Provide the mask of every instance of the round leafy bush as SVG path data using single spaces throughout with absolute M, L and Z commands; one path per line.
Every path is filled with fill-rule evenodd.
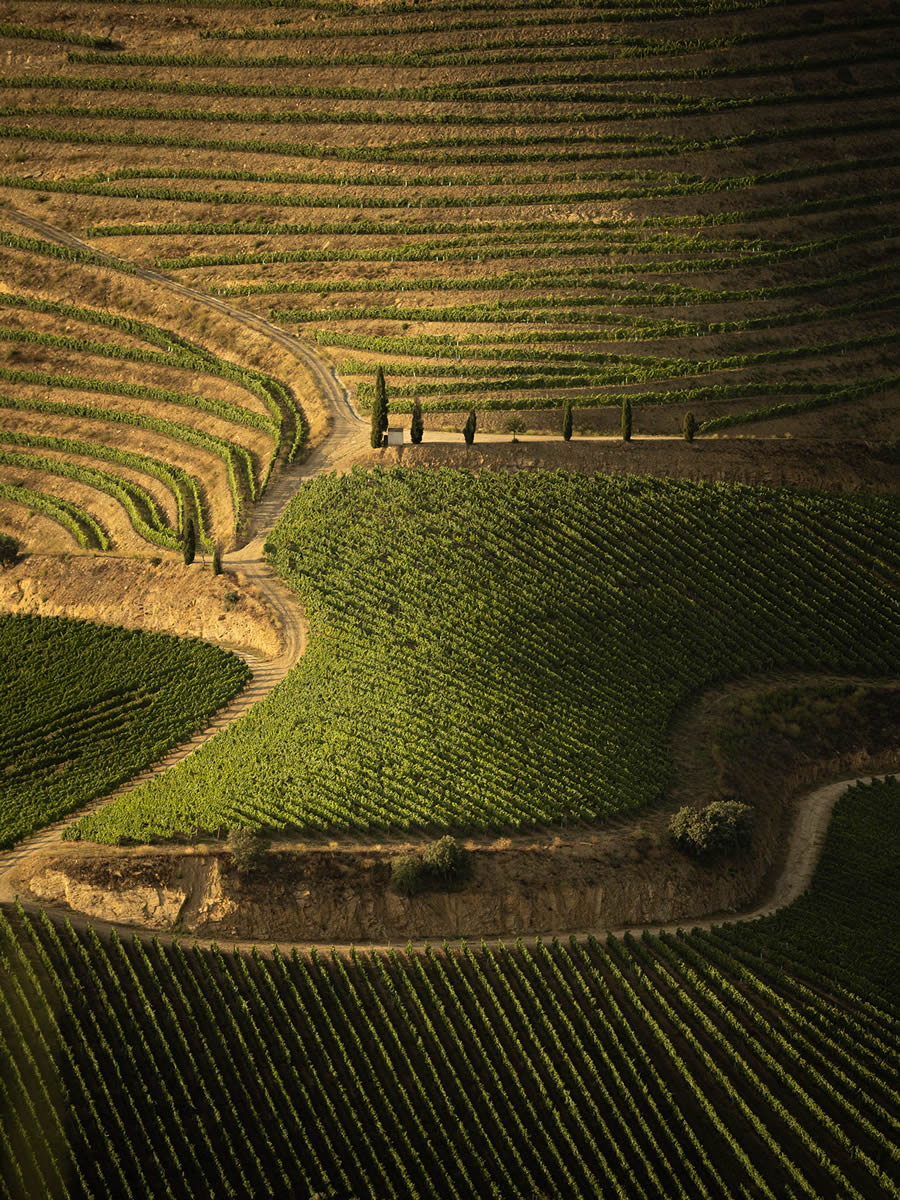
M 466 873 L 468 865 L 468 852 L 451 836 L 447 835 L 432 843 L 423 851 L 422 860 L 429 872 L 445 881 L 458 879 Z
M 242 875 L 248 874 L 255 870 L 261 863 L 268 844 L 251 828 L 243 826 L 234 826 L 229 831 L 227 842 L 227 847 L 229 852 L 231 869 Z
M 749 806 L 733 800 L 722 800 L 712 802 L 703 808 L 683 807 L 673 816 L 669 828 L 671 837 L 677 846 L 686 853 L 696 858 L 709 858 L 722 854 L 736 853 L 747 848 L 751 841 L 753 822 L 753 810 Z

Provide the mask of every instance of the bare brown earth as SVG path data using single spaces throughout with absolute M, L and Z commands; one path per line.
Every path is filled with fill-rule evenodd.
M 0 612 L 81 618 L 127 627 L 201 638 L 232 648 L 244 649 L 265 658 L 276 657 L 282 644 L 279 624 L 257 589 L 239 569 L 214 576 L 209 567 L 198 560 L 189 567 L 175 560 L 135 560 L 85 555 L 28 555 L 13 567 L 0 572 Z M 225 600 L 232 593 L 235 600 Z
M 150 275 L 127 275 L 113 268 L 53 260 L 27 252 L 0 248 L 0 264 L 3 276 L 2 289 L 78 305 L 101 308 L 115 314 L 146 321 L 178 332 L 227 361 L 254 366 L 284 382 L 295 394 L 308 421 L 313 439 L 320 437 L 328 425 L 320 394 L 304 362 L 252 325 L 235 320 L 225 304 L 212 305 Z M 203 375 L 201 388 L 195 379 L 186 386 L 184 372 L 165 370 L 151 382 L 229 399 L 248 409 L 259 410 L 260 402 L 243 388 Z M 70 333 L 106 341 L 117 341 L 112 332 L 61 321 L 43 322 L 48 331 Z M 0 212 L 0 228 L 21 237 L 30 232 L 8 214 Z M 87 374 L 84 357 L 71 363 L 81 374 Z M 123 363 L 117 362 L 110 372 L 117 378 L 123 378 Z M 52 233 L 37 227 L 30 236 L 52 238 Z M 37 328 L 31 313 L 22 323 L 31 328 Z M 45 352 L 32 345 L 30 353 L 47 359 Z M 150 382 L 150 373 L 143 366 L 144 382 Z M 58 351 L 53 356 L 54 363 L 61 361 Z
M 66 44 L 0 38 L 9 74 L 22 82 L 4 93 L 19 112 L 4 140 L 13 183 L 0 193 L 9 202 L 142 265 L 190 253 L 266 252 L 266 263 L 172 269 L 179 280 L 209 291 L 228 281 L 315 280 L 321 289 L 285 301 L 317 310 L 303 332 L 334 328 L 333 309 L 359 300 L 384 306 L 383 317 L 339 322 L 354 334 L 506 334 L 515 325 L 435 321 L 428 310 L 485 294 L 428 288 L 428 277 L 458 280 L 555 265 L 565 282 L 487 293 L 487 300 L 533 295 L 551 309 L 565 309 L 567 298 L 602 292 L 649 257 L 599 245 L 596 253 L 573 261 L 562 247 L 566 234 L 606 220 L 634 233 L 646 218 L 702 219 L 728 217 L 700 238 L 757 236 L 780 247 L 872 229 L 857 242 L 769 264 L 749 252 L 727 270 L 697 262 L 675 269 L 684 250 L 654 250 L 659 280 L 717 292 L 747 292 L 747 298 L 680 305 L 645 296 L 637 315 L 717 321 L 756 315 L 763 324 L 739 332 L 713 331 L 701 337 L 614 341 L 598 326 L 595 343 L 568 344 L 568 332 L 590 328 L 590 319 L 562 321 L 555 340 L 563 358 L 575 365 L 581 350 L 704 359 L 803 344 L 816 351 L 808 360 L 767 362 L 699 377 L 701 383 L 805 381 L 813 394 L 823 384 L 884 376 L 896 370 L 895 347 L 846 348 L 839 342 L 897 328 L 892 305 L 852 309 L 886 290 L 883 283 L 837 279 L 894 255 L 895 166 L 879 160 L 895 150 L 890 119 L 895 97 L 866 92 L 891 80 L 894 67 L 884 47 L 896 21 L 888 0 L 864 6 L 876 25 L 851 31 L 829 27 L 855 6 L 789 6 L 774 26 L 767 11 L 695 14 L 666 20 L 645 12 L 636 32 L 652 40 L 721 38 L 737 33 L 773 34 L 773 38 L 630 58 L 606 43 L 623 32 L 620 24 L 576 7 L 558 10 L 544 33 L 540 15 L 515 8 L 442 26 L 442 16 L 373 10 L 371 18 L 310 10 L 291 13 L 296 39 L 207 41 L 206 31 L 271 25 L 272 17 L 258 8 L 102 9 L 76 1 L 61 8 L 22 1 L 6 6 L 6 19 L 110 38 L 128 52 L 229 56 L 232 64 L 180 66 L 71 62 Z M 490 220 L 509 234 L 533 219 L 556 226 L 545 247 L 524 239 L 509 259 L 435 259 L 428 263 L 354 261 L 275 265 L 281 250 L 408 245 L 409 234 L 353 232 L 362 216 L 425 225 L 444 217 L 468 235 Z M 180 198 L 64 194 L 34 191 L 34 184 L 124 168 L 145 168 L 145 184 L 170 181 L 172 169 L 247 170 L 259 179 L 174 180 Z M 599 141 L 572 162 L 559 157 L 554 139 L 600 132 L 632 137 L 671 133 L 691 142 L 792 127 L 795 137 L 643 157 Z M 370 99 L 144 93 L 140 85 L 187 82 L 256 85 L 274 82 L 373 87 Z M 837 416 L 824 412 L 798 418 L 804 436 L 835 435 L 883 436 L 887 422 L 856 400 Z M 83 232 L 96 225 L 259 220 L 264 229 L 226 235 L 198 232 L 101 237 Z M 618 178 L 618 170 L 703 176 L 720 184 L 760 175 L 756 182 L 685 196 L 658 194 Z M 626 95 L 641 89 L 736 101 L 726 109 L 643 116 Z M 473 51 L 474 63 L 379 66 L 357 62 L 358 55 L 437 49 Z M 479 92 L 403 101 L 378 91 L 402 86 L 485 83 L 505 81 L 502 101 Z M 35 140 L 33 132 L 59 130 L 148 136 L 157 145 L 74 145 Z M 565 98 L 566 87 L 607 50 L 614 54 L 597 97 Z M 302 59 L 338 55 L 333 64 L 278 71 L 240 61 L 280 53 Z M 345 370 L 350 390 L 380 362 L 387 369 L 422 356 L 358 352 L 358 374 Z M 651 394 L 663 384 L 578 384 L 572 397 L 591 404 L 607 390 Z M 509 366 L 498 361 L 473 403 L 511 399 L 499 385 Z M 521 159 L 493 161 L 476 143 L 485 136 L 512 150 L 530 138 Z M 596 46 L 573 52 L 557 23 L 568 16 L 573 32 L 596 34 Z M 162 138 L 236 139 L 240 148 L 166 146 Z M 323 157 L 303 143 L 370 152 L 358 163 Z M 153 121 L 102 115 L 104 105 L 152 107 Z M 548 70 L 558 78 L 541 100 L 515 94 Z M 286 297 L 258 294 L 236 300 L 242 308 L 263 314 Z M 86 92 L 79 82 L 99 75 L 138 90 Z M 626 82 L 635 69 L 685 72 L 676 80 Z M 771 404 L 761 395 L 758 403 L 724 400 L 703 416 Z M 266 181 L 265 174 L 295 170 L 327 180 Z M 395 162 L 388 151 L 405 142 L 421 147 L 421 156 Z M 535 385 L 530 394 L 556 407 L 562 389 Z M 308 223 L 303 235 L 269 232 L 277 221 Z M 338 118 L 375 108 L 383 120 L 358 124 Z M 395 281 L 397 289 L 373 295 L 361 288 L 375 279 Z M 776 290 L 802 280 L 817 285 L 799 298 Z M 782 329 L 774 319 L 793 309 L 803 319 Z M 478 55 L 502 46 L 502 61 L 478 64 Z M 420 319 L 407 322 L 392 306 L 420 308 Z M 273 152 L 285 139 L 302 145 L 290 156 Z M 83 115 L 53 114 L 53 105 L 72 103 Z M 890 421 L 899 422 L 897 387 L 892 388 Z M 598 278 L 566 272 L 572 267 L 599 268 Z M 64 89 L 41 86 L 50 77 L 67 77 Z M 268 123 L 266 115 L 295 114 L 296 121 Z M 305 114 L 334 116 L 334 123 L 306 122 Z M 709 76 L 710 67 L 735 68 L 737 75 Z M 535 139 L 547 138 L 546 158 L 534 154 Z M 493 115 L 503 123 L 479 127 L 472 120 Z M 539 57 L 528 49 L 536 37 L 547 42 Z M 462 153 L 444 153 L 447 140 L 460 142 Z M 683 409 L 672 405 L 667 417 L 679 423 Z M 277 204 L 277 196 L 303 200 L 303 205 Z M 361 286 L 359 292 L 336 290 L 337 283 Z M 838 302 L 851 304 L 845 313 L 828 312 Z M 357 182 L 368 171 L 378 188 Z M 229 111 L 242 120 L 213 121 Z M 592 118 L 610 111 L 609 124 Z M 335 362 L 352 355 L 335 349 Z

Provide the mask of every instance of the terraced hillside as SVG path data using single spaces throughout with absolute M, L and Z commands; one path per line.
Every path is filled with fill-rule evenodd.
M 29 548 L 70 550 L 73 538 L 82 548 L 144 553 L 180 549 L 190 522 L 201 550 L 230 546 L 244 523 L 248 507 L 261 496 L 275 462 L 293 458 L 305 434 L 305 423 L 292 390 L 254 365 L 252 345 L 189 303 L 181 303 L 126 271 L 111 271 L 91 256 L 18 231 L 7 219 L 0 230 L 0 253 L 4 282 L 0 307 L 0 521 Z M 234 339 L 222 354 L 210 349 L 229 335 Z M 180 332 L 183 327 L 200 335 L 196 341 Z
M 529 409 L 528 425 L 557 429 L 563 401 L 576 404 L 576 429 L 611 427 L 603 408 L 627 394 L 640 406 L 635 429 L 676 433 L 685 407 L 714 429 L 762 411 L 795 415 L 790 431 L 895 437 L 900 363 L 897 353 L 897 16 L 889 0 L 745 1 L 711 6 L 693 0 L 518 4 L 311 3 L 298 7 L 150 3 L 54 6 L 39 0 L 8 0 L 1 25 L 3 198 L 133 262 L 146 263 L 300 332 L 333 358 L 364 405 L 378 364 L 385 366 L 392 407 L 407 412 L 417 397 L 436 426 L 460 427 L 459 409 Z
M 716 681 L 790 669 L 894 677 L 899 656 L 897 499 L 558 473 L 479 474 L 421 467 L 318 477 L 302 485 L 267 544 L 269 557 L 304 605 L 313 635 L 302 660 L 266 701 L 179 767 L 83 819 L 68 835 L 103 840 L 165 838 L 181 830 L 242 824 L 308 832 L 402 829 L 528 829 L 539 823 L 600 822 L 658 800 L 670 779 L 669 722 L 681 704 Z
M 0 914 L 0 1188 L 4 1196 L 326 1195 L 338 1197 L 609 1196 L 650 1200 L 746 1197 L 890 1197 L 899 1190 L 896 964 L 884 956 L 895 929 L 893 906 L 900 788 L 895 780 L 849 791 L 840 802 L 823 861 L 808 897 L 773 919 L 675 936 L 579 941 L 362 953 L 249 952 L 105 934 L 17 911 Z

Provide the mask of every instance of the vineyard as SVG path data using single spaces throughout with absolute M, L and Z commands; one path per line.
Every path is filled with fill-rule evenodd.
M 576 431 L 607 427 L 601 410 L 623 400 L 654 409 L 642 427 L 675 434 L 688 407 L 708 432 L 776 416 L 795 416 L 801 431 L 896 437 L 898 264 L 896 15 L 887 0 L 825 0 L 813 8 L 790 0 L 629 3 L 416 5 L 336 3 L 107 5 L 102 16 L 80 0 L 58 12 L 29 0 L 10 0 L 0 34 L 5 59 L 0 130 L 6 161 L 0 197 L 134 264 L 150 267 L 298 332 L 333 361 L 363 408 L 371 402 L 375 371 L 384 366 L 392 411 L 404 413 L 419 399 L 432 427 L 460 428 L 459 410 L 526 410 L 530 426 L 557 429 L 561 405 L 574 403 Z M 229 410 L 207 406 L 209 434 L 247 448 L 263 475 L 267 454 Z M 271 439 L 284 397 L 255 412 Z M 251 468 L 235 462 L 233 472 L 252 497 Z M 7 253 L 22 228 L 4 221 Z M 15 374 L 14 396 L 29 382 Z
M 181 334 L 134 315 L 150 302 L 136 284 L 117 285 L 99 265 L 58 257 L 58 246 L 40 239 L 0 235 L 0 252 L 8 284 L 21 288 L 0 293 L 0 354 L 6 359 L 0 369 L 0 513 L 6 526 L 28 546 L 46 547 L 47 534 L 29 520 L 23 508 L 54 521 L 83 549 L 146 553 L 154 548 L 180 552 L 188 524 L 192 524 L 200 550 L 231 544 L 245 522 L 248 506 L 261 497 L 275 463 L 292 461 L 304 439 L 305 424 L 293 392 L 277 380 L 251 366 L 234 363 Z M 85 294 L 96 296 L 96 304 L 71 303 Z M 41 275 L 41 293 L 36 295 L 31 280 Z
M 245 684 L 250 671 L 235 655 L 203 643 L 55 618 L 0 616 L 0 656 L 5 667 L 0 685 L 0 724 L 4 733 L 0 761 L 0 847 L 5 847 L 131 778 L 200 726 Z
M 900 788 L 893 780 L 849 790 L 839 804 L 821 868 L 807 897 L 776 918 L 689 934 L 452 947 L 349 953 L 250 952 L 96 933 L 18 910 L 0 914 L 0 1131 L 0 1185 L 4 1196 L 328 1195 L 337 1197 L 606 1196 L 654 1198 L 896 1196 L 899 1190 L 897 964 L 883 957 L 892 933 Z
M 657 801 L 667 785 L 671 758 L 667 727 L 678 706 L 715 681 L 773 670 L 803 669 L 889 676 L 895 670 L 900 643 L 896 498 L 821 494 L 614 477 L 407 468 L 320 477 L 303 484 L 266 545 L 272 560 L 304 605 L 314 635 L 299 665 L 264 702 L 184 764 L 82 820 L 68 835 L 100 840 L 164 838 L 183 830 L 244 824 L 305 832 L 404 829 L 520 829 L 541 823 L 598 822 Z
M 251 674 L 226 643 L 273 650 L 240 715 L 181 762 L 0 860 L 0 954 L 0 1200 L 220 1197 L 698 1200 L 900 1200 L 900 1003 L 896 911 L 900 786 L 896 777 L 850 788 L 838 802 L 811 886 L 773 917 L 606 936 L 649 913 L 736 912 L 766 874 L 756 911 L 772 911 L 816 841 L 792 804 L 807 780 L 895 768 L 900 620 L 898 509 L 900 185 L 898 3 L 890 0 L 289 0 L 5 0 L 0 20 L 0 504 L 4 604 L 203 632 L 206 642 L 47 616 L 0 615 L 0 850 L 111 792 L 207 723 Z M 669 835 L 670 813 L 711 799 L 754 832 L 748 851 L 686 859 Z M 424 414 L 426 445 L 368 450 L 368 411 L 380 411 L 383 374 L 392 426 Z M 440 849 L 466 863 L 451 887 L 428 856 Z M 318 937 L 320 946 L 231 944 L 249 928 L 262 941 Z M 477 933 L 471 941 L 423 944 L 426 933 Z M 190 944 L 186 929 L 230 940 Z

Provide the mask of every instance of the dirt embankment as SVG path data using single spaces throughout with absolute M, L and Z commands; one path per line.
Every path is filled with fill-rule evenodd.
M 444 466 L 474 470 L 564 470 L 588 473 L 633 474 L 779 487 L 786 486 L 842 491 L 865 490 L 886 493 L 900 492 L 900 465 L 864 443 L 835 443 L 740 439 L 705 439 L 687 443 L 679 439 L 642 439 L 630 441 L 560 441 L 477 442 L 470 448 L 454 443 L 426 443 L 377 450 L 359 458 L 362 465 Z
M 278 842 L 271 847 L 259 872 L 242 878 L 230 870 L 224 844 L 119 848 L 72 844 L 32 857 L 5 881 L 22 899 L 72 909 L 93 918 L 224 939 L 293 942 L 353 943 L 571 932 L 679 922 L 741 910 L 764 896 L 784 867 L 782 857 L 796 797 L 824 780 L 894 769 L 900 761 L 900 687 L 855 688 L 846 703 L 832 703 L 823 716 L 803 696 L 798 703 L 812 714 L 798 736 L 794 719 L 780 725 L 752 706 L 773 689 L 773 683 L 737 684 L 727 702 L 717 693 L 713 705 L 701 699 L 673 731 L 687 750 L 675 759 L 684 784 L 665 805 L 599 829 L 545 830 L 509 838 L 468 840 L 473 866 L 471 879 L 458 891 L 403 898 L 390 890 L 391 858 L 422 847 L 411 840 L 375 843 Z M 666 829 L 672 813 L 686 798 L 698 805 L 723 794 L 736 795 L 757 810 L 753 850 L 740 860 L 701 866 L 672 849 Z M 713 755 L 692 753 L 698 738 L 714 738 L 724 728 L 730 735 Z
M 28 555 L 11 568 L 0 571 L 0 613 L 73 617 L 133 628 L 200 638 L 271 659 L 279 654 L 282 642 L 278 621 L 255 588 L 240 571 L 214 576 L 209 567 L 197 562 L 188 567 L 176 560 L 135 560 L 85 555 L 48 556 Z

